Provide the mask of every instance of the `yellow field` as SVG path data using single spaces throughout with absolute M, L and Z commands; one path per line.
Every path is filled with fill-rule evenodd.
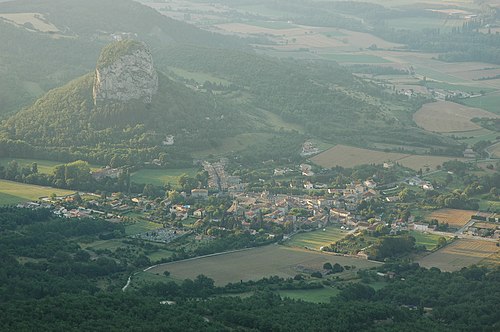
M 491 157 L 496 158 L 500 158 L 500 144 L 495 144 L 487 149 L 487 151 L 491 153 Z
M 322 269 L 323 264 L 327 262 L 336 263 L 343 265 L 354 265 L 358 268 L 369 268 L 382 264 L 354 257 L 347 257 L 295 248 L 276 245 L 271 245 L 263 247 L 197 259 L 193 259 L 165 264 L 146 271 L 149 273 L 162 275 L 164 271 L 169 271 L 172 278 L 182 280 L 186 278 L 194 279 L 197 275 L 202 274 L 214 279 L 217 285 L 224 285 L 230 282 L 235 282 L 259 279 L 275 275 L 283 277 L 292 277 L 301 272 L 304 268 L 311 269 Z
M 498 252 L 500 251 L 500 247 L 497 247 L 495 242 L 471 239 L 459 239 L 441 249 L 424 257 L 417 262 L 425 268 L 436 267 L 444 271 L 455 271 L 465 267 L 485 261 L 490 264 L 498 263 Z
M 309 48 L 339 48 L 357 50 L 361 48 L 367 48 L 374 44 L 381 48 L 387 49 L 399 47 L 403 45 L 388 42 L 371 34 L 341 29 L 326 28 L 297 25 L 291 28 L 272 28 L 240 23 L 226 23 L 216 25 L 217 29 L 227 32 L 245 35 L 250 34 L 260 34 L 267 35 L 282 41 L 281 45 L 274 47 L 284 49 Z M 326 35 L 332 33 L 332 38 Z
M 499 118 L 499 116 L 481 109 L 464 106 L 456 103 L 445 101 L 440 101 L 426 104 L 412 116 L 417 126 L 429 131 L 442 133 L 455 132 L 460 132 L 476 130 L 481 128 L 480 126 L 472 122 L 471 119 L 484 117 L 487 118 Z
M 0 18 L 4 19 L 8 22 L 21 26 L 25 24 L 30 23 L 36 29 L 43 32 L 58 32 L 59 30 L 57 27 L 50 23 L 46 20 L 43 14 L 37 13 L 1 13 Z
M 50 187 L 46 187 L 34 185 L 25 184 L 9 181 L 4 180 L 0 180 L 0 205 L 11 204 L 16 204 L 21 202 L 40 199 L 42 197 L 47 197 L 54 193 L 59 196 L 69 195 L 75 193 L 73 191 L 58 189 Z
M 471 218 L 471 216 L 475 214 L 475 211 L 468 210 L 452 209 L 440 209 L 433 212 L 426 218 L 427 220 L 436 219 L 441 223 L 448 223 L 450 227 L 459 228 L 463 227 Z
M 457 158 L 442 157 L 438 156 L 416 155 L 378 151 L 346 146 L 344 145 L 337 145 L 332 148 L 318 155 L 311 158 L 312 162 L 326 168 L 331 168 L 337 166 L 348 168 L 365 164 L 381 164 L 387 161 L 396 162 L 406 167 L 416 170 L 427 168 L 434 169 L 439 165 L 446 161 L 457 159 Z

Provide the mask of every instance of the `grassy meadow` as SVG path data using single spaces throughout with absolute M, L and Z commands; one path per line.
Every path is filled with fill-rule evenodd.
M 70 190 L 55 189 L 57 188 L 39 186 L 20 183 L 4 180 L 0 180 L 0 205 L 18 204 L 19 203 L 34 200 L 38 200 L 42 197 L 47 197 L 54 193 L 59 196 L 69 195 L 75 192 Z
M 432 234 L 430 233 L 426 233 L 415 231 L 411 231 L 408 233 L 416 239 L 416 244 L 419 245 L 423 245 L 425 246 L 427 250 L 433 250 L 437 248 L 439 237 L 440 239 L 441 235 Z
M 197 168 L 186 168 L 184 169 L 142 169 L 138 171 L 131 174 L 131 181 L 138 183 L 147 184 L 152 184 L 162 186 L 168 183 L 174 186 L 178 185 L 180 177 L 184 174 L 186 174 L 189 176 L 194 176 L 197 172 Z
M 390 61 L 380 57 L 373 55 L 368 54 L 346 53 L 336 53 L 334 54 L 326 54 L 320 55 L 324 58 L 329 60 L 333 60 L 340 63 L 357 63 L 361 64 L 366 63 L 371 64 L 390 63 Z
M 37 159 L 13 158 L 0 158 L 0 165 L 5 167 L 13 160 L 17 161 L 20 167 L 27 166 L 31 167 L 32 163 L 37 163 L 38 171 L 39 173 L 48 174 L 52 174 L 56 166 L 63 164 L 66 162 L 53 161 Z M 101 168 L 101 166 L 97 165 L 90 164 L 91 170 L 95 170 Z
M 295 235 L 290 239 L 285 242 L 286 245 L 292 247 L 310 248 L 311 249 L 320 250 L 321 247 L 326 246 L 343 238 L 348 234 L 348 231 L 345 231 L 333 226 L 330 226 L 324 229 L 309 232 L 301 233 Z

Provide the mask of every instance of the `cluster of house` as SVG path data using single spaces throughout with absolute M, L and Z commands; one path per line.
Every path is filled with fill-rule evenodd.
M 310 141 L 305 141 L 302 146 L 302 150 L 300 154 L 303 157 L 310 156 L 316 154 L 320 152 L 318 148 L 314 145 L 314 143 Z
M 105 178 L 110 178 L 114 179 L 119 177 L 122 172 L 122 170 L 118 168 L 113 168 L 109 166 L 105 166 L 107 167 L 96 170 L 92 171 L 92 176 L 95 180 L 99 181 Z
M 436 89 L 428 88 L 429 93 L 439 100 L 445 100 L 458 98 L 460 99 L 473 97 L 474 95 L 471 94 L 466 92 L 455 90 L 457 91 L 453 91 L 444 89 Z
M 161 228 L 134 235 L 132 237 L 154 242 L 169 243 L 178 238 L 188 233 L 188 232 L 179 229 L 169 228 Z
M 323 227 L 329 223 L 336 222 L 356 227 L 362 219 L 361 216 L 356 216 L 355 211 L 360 203 L 366 200 L 370 200 L 381 195 L 375 190 L 376 184 L 371 179 L 362 183 L 353 183 L 349 185 L 344 189 L 328 189 L 329 197 L 324 197 L 318 198 L 305 195 L 285 195 L 283 194 L 271 195 L 267 192 L 260 193 L 249 193 L 234 195 L 233 205 L 226 211 L 244 220 L 243 225 L 250 226 L 252 221 L 259 220 L 281 224 L 289 223 L 295 230 L 302 225 L 308 225 L 312 227 Z M 297 213 L 299 211 L 305 212 L 307 213 Z
M 421 178 L 417 177 L 413 177 L 408 180 L 408 184 L 411 186 L 415 186 L 420 187 L 425 190 L 434 190 L 433 184 L 428 181 L 422 180 Z
M 223 158 L 219 162 L 211 163 L 204 161 L 202 164 L 204 169 L 208 174 L 208 186 L 211 190 L 227 192 L 231 193 L 244 191 L 246 185 L 241 182 L 241 178 L 237 176 L 228 175 L 225 170 L 228 160 Z

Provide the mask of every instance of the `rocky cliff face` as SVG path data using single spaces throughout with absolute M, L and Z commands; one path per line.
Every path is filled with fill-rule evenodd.
M 107 102 L 126 102 L 130 100 L 141 100 L 146 103 L 150 103 L 153 95 L 158 91 L 158 76 L 153 64 L 152 56 L 150 51 L 145 44 L 134 41 L 123 41 L 111 45 L 104 49 L 97 64 L 93 87 L 93 97 L 95 106 Z

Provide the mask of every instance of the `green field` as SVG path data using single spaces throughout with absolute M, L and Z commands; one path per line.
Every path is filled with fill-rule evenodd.
M 496 93 L 496 94 L 485 95 L 485 96 L 473 98 L 469 98 L 464 100 L 465 105 L 473 107 L 475 107 L 483 109 L 493 113 L 500 114 L 500 94 Z
M 275 275 L 286 278 L 293 277 L 304 269 L 312 269 L 321 270 L 325 262 L 338 263 L 343 266 L 347 265 L 357 267 L 347 272 L 351 274 L 360 269 L 375 267 L 382 264 L 354 257 L 349 257 L 276 245 L 270 245 L 264 247 L 254 248 L 240 251 L 164 264 L 151 269 L 144 273 L 158 274 L 162 275 L 164 271 L 169 271 L 171 278 L 176 280 L 193 279 L 199 274 L 203 274 L 215 280 L 216 285 L 224 285 L 230 282 L 235 282 L 259 279 Z
M 20 167 L 27 166 L 31 167 L 32 163 L 37 163 L 38 171 L 39 173 L 48 174 L 52 174 L 54 170 L 55 166 L 59 165 L 64 164 L 64 162 L 50 161 L 46 160 L 34 159 L 12 158 L 0 158 L 0 166 L 6 167 L 8 163 L 14 160 L 18 163 Z M 101 168 L 101 166 L 95 165 L 90 165 L 91 169 L 94 170 Z
M 463 79 L 432 69 L 428 67 L 424 67 L 418 65 L 413 67 L 415 67 L 415 72 L 419 75 L 426 77 L 428 79 L 430 79 L 438 81 L 442 81 L 452 83 L 471 83 Z
M 81 246 L 82 247 L 86 249 L 91 248 L 95 250 L 107 250 L 114 251 L 119 248 L 125 248 L 127 245 L 123 243 L 122 239 L 112 239 L 108 240 L 98 240 L 90 243 L 80 244 Z
M 212 83 L 219 84 L 226 86 L 230 86 L 230 82 L 226 80 L 212 75 L 208 73 L 200 72 L 193 72 L 185 70 L 180 68 L 174 67 L 169 67 L 167 68 L 176 75 L 188 80 L 192 79 L 193 80 L 200 84 L 202 84 L 207 81 Z
M 469 145 L 473 145 L 480 141 L 495 141 L 499 135 L 497 132 L 482 128 L 480 129 L 471 131 L 461 132 L 446 133 L 445 136 L 453 136 L 462 143 L 465 143 Z
M 321 289 L 291 290 L 281 290 L 277 293 L 283 298 L 289 298 L 298 300 L 302 300 L 307 302 L 320 303 L 326 303 L 330 302 L 330 298 L 337 296 L 339 292 L 338 288 L 326 287 Z
M 168 250 L 161 249 L 157 251 L 147 255 L 147 256 L 153 263 L 159 261 L 164 258 L 168 258 L 172 256 L 173 252 Z
M 15 204 L 28 201 L 41 199 L 39 198 L 43 197 L 47 197 L 54 193 L 59 196 L 63 196 L 73 194 L 74 191 L 58 189 L 50 187 L 46 187 L 34 185 L 25 184 L 4 180 L 0 180 L 0 205 L 4 205 Z
M 463 85 L 451 84 L 444 82 L 431 81 L 427 81 L 426 83 L 425 81 L 425 86 L 429 88 L 440 89 L 455 90 L 477 94 L 484 92 L 484 93 L 491 92 L 495 91 L 495 89 L 486 87 L 470 86 Z M 475 99 L 477 98 L 473 98 L 471 99 Z M 470 99 L 466 99 L 464 100 L 468 100 Z
M 138 183 L 159 185 L 160 186 L 164 185 L 168 183 L 175 186 L 178 185 L 179 179 L 183 174 L 187 174 L 189 176 L 195 176 L 197 172 L 197 168 L 187 168 L 185 169 L 142 169 L 138 171 L 131 174 L 131 181 Z
M 141 220 L 137 220 L 137 221 L 129 223 L 125 226 L 125 231 L 126 235 L 134 235 L 146 232 L 150 230 L 158 229 L 162 226 L 158 224 L 149 221 Z
M 194 158 L 203 158 L 207 157 L 211 155 L 219 156 L 223 156 L 231 153 L 244 150 L 253 145 L 258 144 L 263 144 L 267 142 L 273 135 L 269 133 L 245 133 L 233 137 L 229 137 L 222 140 L 221 144 L 216 147 L 209 149 L 193 153 Z
M 418 31 L 425 29 L 438 28 L 442 31 L 450 31 L 454 27 L 461 27 L 465 20 L 461 19 L 432 18 L 420 17 L 406 17 L 404 18 L 398 18 L 385 20 L 386 24 L 390 27 L 398 29 L 405 29 L 409 30 Z
M 426 233 L 415 231 L 411 231 L 408 233 L 416 239 L 416 244 L 419 245 L 423 245 L 425 246 L 427 250 L 433 250 L 437 247 L 438 241 L 441 236 L 441 235 Z
M 302 233 L 295 235 L 284 243 L 288 246 L 306 248 L 312 248 L 310 249 L 320 250 L 321 247 L 326 246 L 343 238 L 348 234 L 348 231 L 345 231 L 333 226 L 329 226 L 323 230 L 318 230 L 310 232 Z
M 345 53 L 336 53 L 334 54 L 321 54 L 321 58 L 322 57 L 329 60 L 333 60 L 340 63 L 389 63 L 391 62 L 383 58 L 376 56 L 367 54 Z

